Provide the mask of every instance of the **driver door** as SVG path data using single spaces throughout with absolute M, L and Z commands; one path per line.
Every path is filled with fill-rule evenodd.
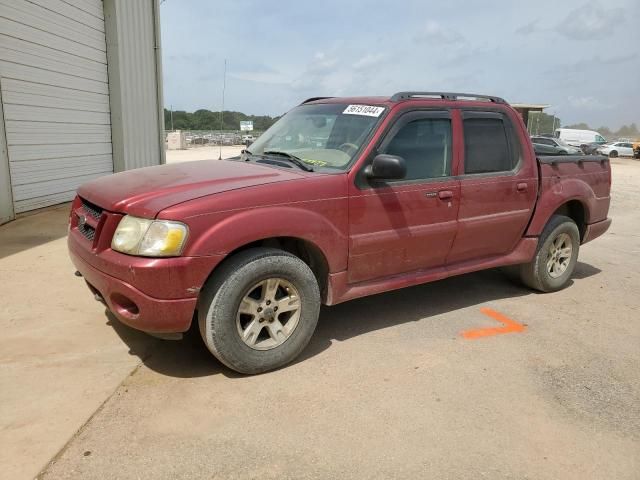
M 454 147 L 452 122 L 449 111 L 414 111 L 399 116 L 373 155 L 383 153 L 400 156 L 406 161 L 407 173 L 405 179 L 384 181 L 367 181 L 362 175 L 349 199 L 350 238 L 349 243 L 349 283 L 361 282 L 413 271 L 443 266 L 454 241 L 460 197 L 460 182 L 452 176 L 453 159 L 457 157 Z

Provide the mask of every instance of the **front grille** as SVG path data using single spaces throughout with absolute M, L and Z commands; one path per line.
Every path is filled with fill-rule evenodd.
M 94 240 L 95 236 L 95 229 L 87 224 L 82 224 L 84 225 L 78 225 L 78 229 L 81 234 L 90 241 L 92 242 Z
M 97 220 L 99 220 L 103 212 L 103 209 L 93 204 L 82 198 L 81 197 L 82 206 L 86 213 L 90 215 Z
M 96 236 L 96 229 L 97 223 L 101 220 L 104 210 L 100 207 L 92 203 L 81 197 L 80 196 L 81 205 L 81 209 L 77 211 L 78 221 L 77 227 L 79 232 L 89 241 L 93 243 Z

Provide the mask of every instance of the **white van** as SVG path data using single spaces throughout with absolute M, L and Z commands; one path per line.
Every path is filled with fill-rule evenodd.
M 592 143 L 596 143 L 603 144 L 607 142 L 597 131 L 561 128 L 557 128 L 555 132 L 554 136 L 563 140 L 570 145 L 582 148 L 582 147 Z

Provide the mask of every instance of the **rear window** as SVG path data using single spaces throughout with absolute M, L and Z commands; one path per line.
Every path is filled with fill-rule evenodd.
M 510 144 L 507 128 L 503 119 L 494 115 L 484 118 L 475 116 L 464 119 L 465 164 L 465 174 L 501 172 L 511 171 L 516 165 L 517 159 Z

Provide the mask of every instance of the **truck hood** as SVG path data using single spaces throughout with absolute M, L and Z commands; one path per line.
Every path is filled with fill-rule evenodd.
M 125 213 L 146 218 L 153 218 L 164 209 L 186 201 L 231 190 L 304 178 L 304 175 L 293 170 L 289 171 L 248 162 L 221 160 L 204 160 L 136 169 L 99 178 L 83 184 L 78 190 L 79 195 L 90 202 L 109 211 Z

